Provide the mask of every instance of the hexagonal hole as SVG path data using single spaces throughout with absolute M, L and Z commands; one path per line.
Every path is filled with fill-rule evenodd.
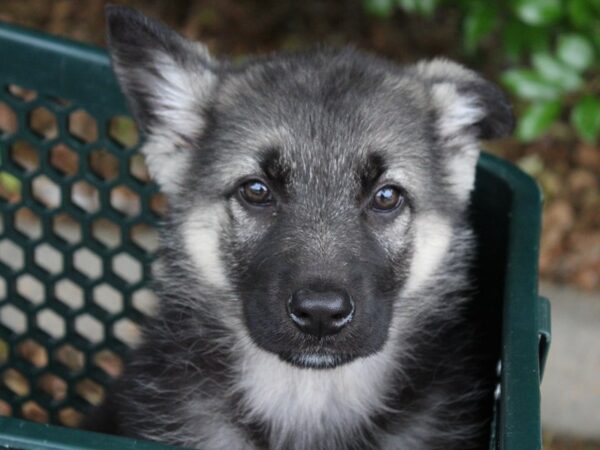
M 100 404 L 103 400 L 105 396 L 105 392 L 104 388 L 95 382 L 89 379 L 85 379 L 75 384 L 75 391 L 79 396 L 83 398 L 89 403 L 95 406 Z
M 19 247 L 13 242 L 9 240 L 5 239 L 5 240 L 0 241 L 0 261 L 7 265 L 9 267 L 16 271 L 22 269 L 24 265 L 24 255 L 23 250 Z
M 38 327 L 44 331 L 55 339 L 58 339 L 64 337 L 66 330 L 65 322 L 64 318 L 59 315 L 54 311 L 50 309 L 44 309 L 37 313 L 36 320 Z
M 113 323 L 113 333 L 115 337 L 116 337 L 124 343 L 131 347 L 137 347 L 141 342 L 141 331 L 138 325 L 129 319 L 123 318 Z
M 13 143 L 10 148 L 10 158 L 15 164 L 24 170 L 29 172 L 39 168 L 39 153 L 28 141 L 20 140 Z
M 50 151 L 50 164 L 62 174 L 68 176 L 73 176 L 78 172 L 79 164 L 79 156 L 76 151 L 61 143 L 53 147 Z
M 29 274 L 25 274 L 20 276 L 17 280 L 17 292 L 22 296 L 34 304 L 39 305 L 44 301 L 45 297 L 45 292 L 44 285 L 36 278 Z
M 130 236 L 133 242 L 139 247 L 143 250 L 149 253 L 154 253 L 158 249 L 159 243 L 159 236 L 158 232 L 155 228 L 144 223 L 140 223 L 132 227 L 130 232 Z
M 73 264 L 77 270 L 91 279 L 99 278 L 103 274 L 102 265 L 102 260 L 93 252 L 86 248 L 81 248 L 74 253 L 73 258 Z
M 3 416 L 8 417 L 12 416 L 12 408 L 10 404 L 3 400 L 0 400 L 0 416 Z
M 17 132 L 18 128 L 18 120 L 17 116 L 11 107 L 10 107 L 4 102 L 0 102 L 0 135 L 7 134 L 12 134 Z
M 90 152 L 89 159 L 89 164 L 92 171 L 99 178 L 104 181 L 111 181 L 117 178 L 119 174 L 119 161 L 117 157 L 105 149 L 97 149 Z
M 112 189 L 110 193 L 110 205 L 116 210 L 129 217 L 131 217 L 139 215 L 141 211 L 141 203 L 139 195 L 126 186 L 119 186 Z
M 21 201 L 22 184 L 20 180 L 12 174 L 6 171 L 0 171 L 0 198 L 1 198 L 9 203 L 17 203 Z
M 151 196 L 149 202 L 150 210 L 156 215 L 163 218 L 166 214 L 168 209 L 168 203 L 167 199 L 165 195 L 161 193 L 156 193 Z
M 12 268 L 16 270 L 21 269 L 23 266 L 24 255 L 23 254 L 23 250 L 12 241 L 7 239 L 5 239 L 0 241 L 0 261 Z
M 85 358 L 84 353 L 68 344 L 62 346 L 55 351 L 55 358 L 65 366 L 73 372 L 79 372 L 84 369 L 85 365 Z
M 14 393 L 18 396 L 23 397 L 29 395 L 30 391 L 30 386 L 28 380 L 19 372 L 14 369 L 10 368 L 2 372 L 2 380 L 4 385 Z
M 17 230 L 32 239 L 37 239 L 41 237 L 42 233 L 42 226 L 40 218 L 30 209 L 26 207 L 21 207 L 16 211 L 14 220 L 14 224 Z
M 79 181 L 74 183 L 71 190 L 71 198 L 74 204 L 75 204 L 88 213 L 93 213 L 98 211 L 100 207 L 100 197 L 97 189 L 86 181 Z
M 87 313 L 77 317 L 75 321 L 75 328 L 78 333 L 89 341 L 95 344 L 102 342 L 104 339 L 104 330 L 103 326 L 99 320 L 90 315 Z
M 112 258 L 112 269 L 115 274 L 125 281 L 131 284 L 134 284 L 142 280 L 143 272 L 141 263 L 127 253 L 121 253 Z
M 53 217 L 53 232 L 59 237 L 70 244 L 74 244 L 80 242 L 82 237 L 81 225 L 69 215 L 65 213 L 62 213 Z
M 50 395 L 54 401 L 59 401 L 63 400 L 66 396 L 68 389 L 67 383 L 56 375 L 49 373 L 42 375 L 38 380 L 38 385 L 40 389 Z
M 147 316 L 152 316 L 156 313 L 158 306 L 158 298 L 151 289 L 143 288 L 135 291 L 132 297 L 132 303 L 135 309 L 141 312 Z
M 129 164 L 129 170 L 131 175 L 135 178 L 144 183 L 150 182 L 151 178 L 145 162 L 144 158 L 142 154 L 137 153 L 130 157 Z
M 34 179 L 31 186 L 32 188 L 32 195 L 36 200 L 47 208 L 51 209 L 55 209 L 59 207 L 61 203 L 61 198 L 62 198 L 60 189 L 54 182 L 44 175 L 40 175 Z
M 38 97 L 36 91 L 24 88 L 14 84 L 10 84 L 7 88 L 7 92 L 13 97 L 21 101 L 25 102 L 29 102 L 34 100 Z
M 0 300 L 2 300 L 6 299 L 6 290 L 7 292 L 6 286 L 6 282 L 4 278 L 0 278 Z
M 43 409 L 40 405 L 33 401 L 28 401 L 22 405 L 21 412 L 22 415 L 25 419 L 40 423 L 48 423 L 49 420 L 49 416 L 47 411 Z
M 46 108 L 42 106 L 34 109 L 29 113 L 29 126 L 33 132 L 41 138 L 52 139 L 58 136 L 58 124 L 56 118 L 53 113 Z
M 5 340 L 0 340 L 0 364 L 4 364 L 7 362 L 10 355 L 11 348 Z
M 0 308 L 0 323 L 1 323 L 10 329 L 15 333 L 20 334 L 24 333 L 27 329 L 27 322 L 26 315 L 20 310 L 13 305 L 7 304 Z
M 73 408 L 69 407 L 61 410 L 58 415 L 60 422 L 64 425 L 68 427 L 74 428 L 78 428 L 84 420 L 84 415 Z
M 101 218 L 94 221 L 92 225 L 92 233 L 93 237 L 105 246 L 109 248 L 113 248 L 121 244 L 121 238 L 120 227 L 107 219 Z
M 139 143 L 139 131 L 132 118 L 127 116 L 115 116 L 108 122 L 108 136 L 123 148 L 131 148 L 135 146 Z
M 100 368 L 111 377 L 115 378 L 122 374 L 123 370 L 123 359 L 113 352 L 109 350 L 102 350 L 94 355 L 93 359 L 93 363 Z
M 123 310 L 123 297 L 121 293 L 111 286 L 105 283 L 104 283 L 94 288 L 93 293 L 93 301 L 109 313 L 116 314 Z
M 8 359 L 10 355 L 10 350 L 11 348 L 5 340 L 0 340 L 0 364 L 5 364 Z
M 98 138 L 98 128 L 95 119 L 88 113 L 82 109 L 78 109 L 70 114 L 68 120 L 68 129 L 70 134 L 84 142 L 95 142 Z
M 53 96 L 48 96 L 47 98 L 53 103 L 58 106 L 62 108 L 66 108 L 72 105 L 72 101 L 69 100 L 61 97 Z
M 21 355 L 21 357 L 29 362 L 37 368 L 44 367 L 48 365 L 48 355 L 46 349 L 41 345 L 35 341 L 31 339 L 27 339 L 19 344 L 17 348 L 17 352 Z
M 64 267 L 62 254 L 53 247 L 45 243 L 37 246 L 35 249 L 34 256 L 34 260 L 37 265 L 51 274 L 55 275 L 63 271 Z
M 57 282 L 54 286 L 54 294 L 57 299 L 74 310 L 82 308 L 84 304 L 84 294 L 83 289 L 72 281 L 65 278 Z

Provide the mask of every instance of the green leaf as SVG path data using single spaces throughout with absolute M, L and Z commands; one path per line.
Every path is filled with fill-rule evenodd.
M 418 11 L 419 9 L 419 0 L 397 0 L 397 4 L 404 10 L 410 13 L 414 13 Z
M 465 49 L 469 53 L 473 53 L 481 40 L 487 36 L 494 28 L 498 19 L 495 9 L 487 4 L 482 4 L 480 3 L 478 7 L 466 14 L 463 25 L 463 36 Z
M 394 9 L 395 5 L 395 0 L 363 0 L 363 7 L 367 13 L 377 17 L 384 18 L 390 17 Z
M 575 105 L 571 113 L 571 122 L 581 137 L 586 140 L 592 142 L 596 141 L 600 132 L 600 98 L 592 96 L 585 96 Z
M 13 175 L 7 172 L 0 172 L 0 188 L 11 194 L 19 193 L 21 190 L 21 181 Z
M 516 20 L 509 20 L 504 28 L 503 33 L 502 40 L 505 52 L 509 58 L 516 60 L 520 58 L 525 48 L 525 43 L 523 37 L 523 33 L 524 25 Z
M 514 19 L 508 21 L 503 31 L 503 37 L 502 41 L 504 46 L 504 51 L 510 59 L 517 60 L 523 56 L 527 51 L 536 52 L 549 52 L 551 41 L 550 29 L 542 27 L 533 27 L 522 23 Z
M 581 87 L 583 80 L 576 71 L 559 60 L 552 56 L 546 53 L 535 53 L 532 59 L 534 67 L 539 75 L 545 80 L 553 84 L 565 92 L 573 91 Z
M 556 100 L 561 96 L 561 92 L 560 88 L 541 77 L 538 73 L 528 69 L 513 69 L 504 72 L 501 78 L 504 85 L 512 92 L 520 98 L 531 100 Z
M 594 57 L 594 50 L 588 39 L 581 35 L 577 34 L 563 34 L 558 37 L 557 53 L 559 58 L 566 64 L 580 71 L 587 69 L 592 64 Z
M 418 6 L 418 11 L 422 14 L 426 16 L 432 16 L 437 6 L 437 0 L 419 0 L 421 1 L 417 2 Z
M 524 141 L 529 141 L 539 136 L 543 133 L 555 122 L 559 115 L 561 110 L 561 103 L 558 101 L 552 101 L 550 102 L 541 102 L 530 105 L 520 117 L 516 132 L 517 137 Z
M 600 49 L 600 27 L 592 27 L 588 32 L 588 37 L 590 37 L 596 49 Z
M 586 27 L 592 23 L 593 19 L 593 10 L 591 9 L 590 0 L 570 0 L 566 2 L 567 9 L 567 13 L 571 23 L 576 27 L 581 28 Z
M 539 26 L 552 24 L 558 21 L 562 15 L 561 0 L 513 0 L 513 9 L 518 18 L 530 25 Z

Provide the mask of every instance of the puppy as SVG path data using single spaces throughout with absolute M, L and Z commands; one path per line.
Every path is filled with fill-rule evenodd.
M 134 117 L 146 137 L 143 152 L 151 174 L 170 200 L 170 210 L 163 227 L 154 287 L 161 301 L 157 315 L 145 325 L 143 344 L 135 352 L 109 398 L 90 424 L 93 429 L 201 449 L 339 449 L 462 450 L 487 448 L 493 388 L 474 352 L 477 326 L 466 313 L 472 300 L 470 273 L 475 243 L 467 213 L 479 151 L 478 140 L 506 136 L 513 129 L 512 109 L 501 91 L 472 71 L 442 58 L 403 67 L 351 48 L 327 49 L 251 58 L 238 65 L 211 56 L 206 48 L 131 9 L 113 6 L 107 9 L 109 45 L 113 66 Z

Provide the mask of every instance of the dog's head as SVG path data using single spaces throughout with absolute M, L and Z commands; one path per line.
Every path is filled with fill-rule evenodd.
M 200 286 L 231 292 L 252 342 L 293 364 L 309 367 L 330 367 L 380 351 L 388 336 L 395 309 L 421 313 L 431 306 L 417 292 L 433 280 L 452 249 L 455 226 L 463 221 L 474 179 L 479 139 L 505 136 L 513 127 L 512 111 L 501 91 L 472 72 L 446 60 L 435 60 L 403 68 L 351 49 L 327 50 L 252 59 L 236 65 L 214 59 L 205 48 L 127 8 L 108 8 L 109 42 L 113 65 L 131 109 L 146 138 L 144 151 L 151 174 L 170 198 L 177 224 L 170 239 L 179 239 L 180 258 L 189 260 Z

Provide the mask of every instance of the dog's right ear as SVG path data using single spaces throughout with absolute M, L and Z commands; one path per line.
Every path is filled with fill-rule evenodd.
M 110 5 L 106 7 L 108 45 L 114 70 L 137 124 L 145 134 L 146 141 L 143 150 L 150 173 L 166 193 L 175 192 L 180 173 L 187 160 L 190 142 L 202 132 L 205 124 L 203 112 L 212 95 L 217 79 L 216 71 L 217 65 L 203 46 L 188 40 L 161 23 L 152 20 L 135 10 L 125 7 Z

